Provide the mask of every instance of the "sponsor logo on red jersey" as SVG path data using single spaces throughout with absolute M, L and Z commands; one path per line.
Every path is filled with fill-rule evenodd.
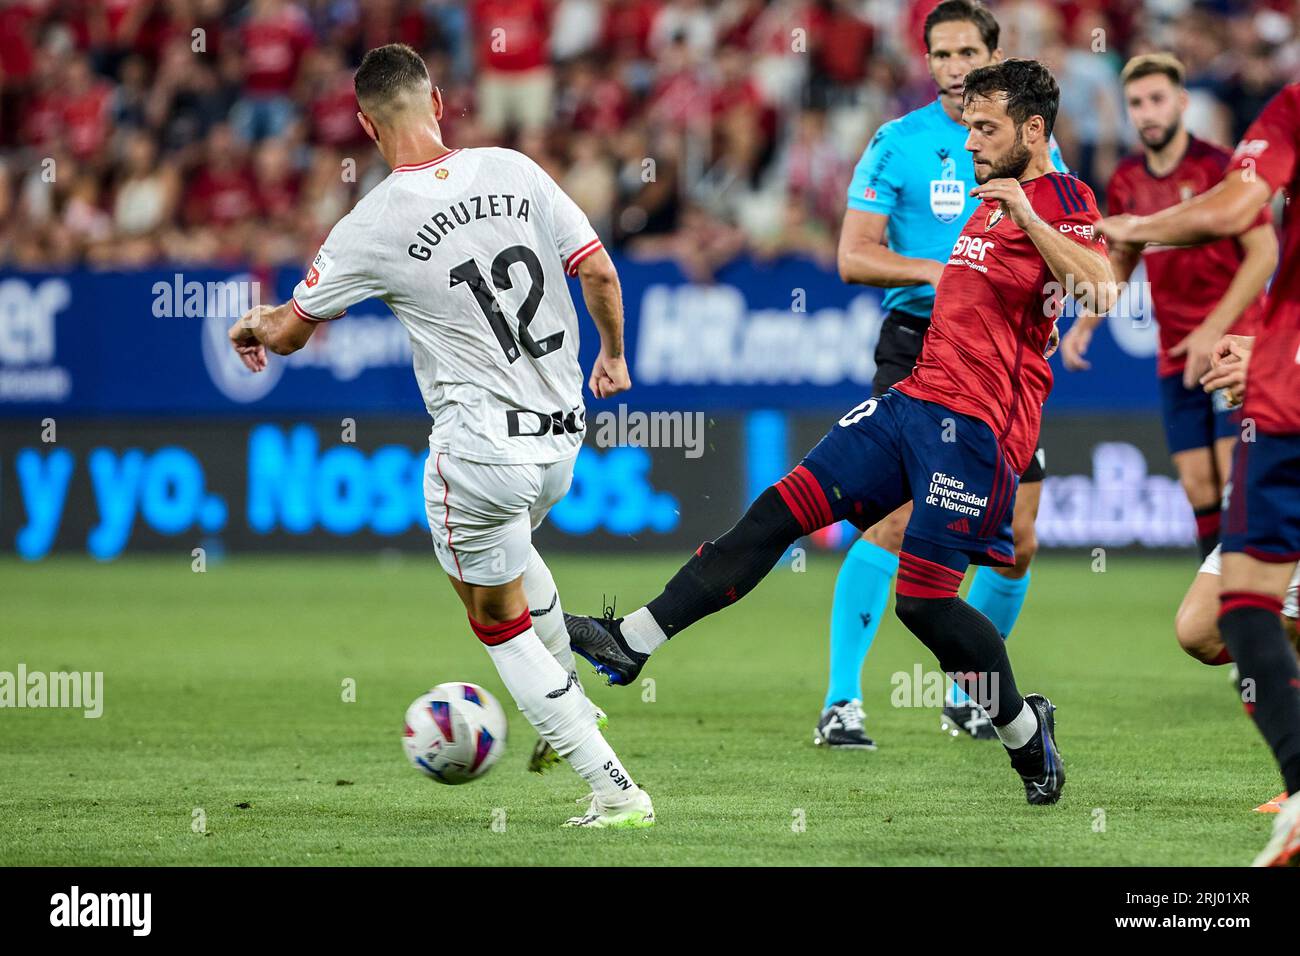
M 1060 223 L 1059 230 L 1063 233 L 1071 233 L 1089 239 L 1093 239 L 1097 238 L 1092 224 L 1080 224 Z

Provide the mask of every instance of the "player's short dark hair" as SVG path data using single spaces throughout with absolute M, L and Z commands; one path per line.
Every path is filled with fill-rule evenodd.
M 1185 67 L 1175 55 L 1165 52 L 1157 52 L 1134 56 L 1126 63 L 1121 73 L 1121 82 L 1124 87 L 1131 82 L 1153 75 L 1164 75 L 1177 87 L 1183 87 L 1185 79 Z
M 1003 94 L 1007 97 L 1006 111 L 1018 128 L 1034 115 L 1042 116 L 1046 135 L 1051 135 L 1058 111 L 1060 94 L 1058 85 L 1049 70 L 1036 60 L 1013 58 L 972 70 L 964 80 L 964 101 L 967 105 L 975 97 L 991 97 Z
M 1000 27 L 992 12 L 978 0 L 942 0 L 927 16 L 924 22 L 924 38 L 928 53 L 930 49 L 930 33 L 936 25 L 947 22 L 971 22 L 976 26 L 987 49 L 991 53 L 999 47 Z
M 406 44 L 394 43 L 372 49 L 367 52 L 354 77 L 354 88 L 358 101 L 366 112 L 383 107 L 403 94 L 432 87 L 425 61 L 416 50 Z

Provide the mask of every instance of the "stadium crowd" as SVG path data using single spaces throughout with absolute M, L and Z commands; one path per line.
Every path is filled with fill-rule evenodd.
M 761 257 L 797 252 L 831 263 L 852 167 L 877 125 L 928 100 L 934 94 L 922 57 L 921 22 L 935 0 L 59 0 L 0 0 L 0 262 L 16 268 L 125 267 L 155 263 L 276 265 L 306 262 L 332 224 L 387 171 L 356 121 L 350 75 L 367 48 L 399 39 L 422 51 L 445 100 L 444 133 L 451 146 L 510 145 L 537 159 L 585 210 L 607 244 L 634 256 L 675 258 L 688 273 L 703 280 L 744 250 Z M 1100 193 L 1118 157 L 1132 145 L 1116 78 L 1126 56 L 1154 49 L 1174 50 L 1187 64 L 1193 131 L 1230 146 L 1276 90 L 1300 77 L 1300 4 L 1293 0 L 1002 0 L 994 3 L 1007 55 L 1034 55 L 1052 68 L 1064 92 L 1056 134 L 1066 162 Z

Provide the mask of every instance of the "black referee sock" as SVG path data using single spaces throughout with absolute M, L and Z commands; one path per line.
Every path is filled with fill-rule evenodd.
M 941 668 L 950 675 L 974 675 L 975 683 L 964 686 L 961 680 L 957 684 L 987 710 L 994 727 L 1004 727 L 1018 716 L 1025 702 L 1017 687 L 1006 650 L 1006 643 L 988 618 L 959 597 L 918 597 L 896 594 L 896 614 L 913 634 L 935 655 Z
M 1243 700 L 1249 713 L 1272 750 L 1279 765 L 1288 794 L 1300 793 L 1300 671 L 1295 652 L 1285 635 L 1280 617 L 1280 605 L 1274 610 L 1273 602 L 1258 596 L 1226 593 L 1222 596 L 1224 609 L 1218 620 L 1221 634 L 1237 665 L 1240 676 Z M 1234 597 L 1252 601 L 1248 605 L 1233 601 Z

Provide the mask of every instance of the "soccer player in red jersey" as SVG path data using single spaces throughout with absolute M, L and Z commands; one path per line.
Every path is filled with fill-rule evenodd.
M 1199 379 L 1209 370 L 1212 347 L 1231 329 L 1247 330 L 1262 308 L 1263 289 L 1277 266 L 1278 247 L 1268 208 L 1264 206 L 1249 231 L 1196 249 L 1161 247 L 1144 250 L 1114 242 L 1108 250 L 1118 281 L 1127 282 L 1140 260 L 1144 259 L 1159 332 L 1157 365 L 1168 449 L 1195 516 L 1201 560 L 1205 560 L 1219 543 L 1221 501 L 1237 432 L 1232 415 L 1221 399 L 1209 396 L 1199 387 Z M 1134 56 L 1120 73 L 1129 116 L 1142 141 L 1142 153 L 1122 160 L 1111 179 L 1107 191 L 1108 214 L 1156 212 L 1207 190 L 1221 179 L 1231 153 L 1189 134 L 1182 122 L 1188 101 L 1182 64 L 1169 53 Z M 1082 356 L 1101 317 L 1089 312 L 1080 316 L 1062 338 L 1061 351 L 1064 365 L 1073 371 L 1089 367 Z
M 1236 448 L 1224 522 L 1220 632 L 1240 672 L 1243 702 L 1274 753 L 1290 796 L 1281 807 L 1269 842 L 1255 865 L 1300 865 L 1300 667 L 1284 634 L 1281 612 L 1285 592 L 1300 555 L 1300 230 L 1287 218 L 1281 264 L 1255 337 L 1243 407 L 1242 436 Z M 1104 220 L 1100 227 L 1113 241 L 1142 245 L 1152 243 L 1191 245 L 1238 235 L 1250 229 L 1276 190 L 1284 189 L 1293 200 L 1300 188 L 1300 84 L 1289 85 L 1276 95 L 1250 127 L 1234 153 L 1225 178 L 1210 191 L 1151 216 L 1122 215 Z M 1216 354 L 1226 360 L 1233 344 L 1228 340 Z M 1212 373 L 1205 384 L 1217 384 Z
M 655 600 L 623 618 L 566 617 L 572 644 L 615 684 L 633 681 L 654 649 L 702 617 L 734 603 L 755 587 L 797 538 L 844 518 L 866 529 L 910 499 L 913 503 L 900 554 L 896 612 L 905 625 L 935 654 L 941 667 L 987 711 L 1032 804 L 1055 804 L 1064 785 L 1064 770 L 1054 741 L 1054 706 L 1041 695 L 1020 696 L 1002 638 L 991 621 L 957 596 L 968 565 L 1008 565 L 1014 562 L 1011 515 L 1018 482 L 1037 446 L 1042 407 L 1053 380 L 1046 358 L 1055 347 L 1056 288 L 1095 289 L 1104 312 L 1115 287 L 1103 242 L 1092 229 L 1099 216 L 1089 187 L 1070 176 L 1053 172 L 1048 143 L 1059 104 L 1059 88 L 1047 69 L 1035 61 L 1014 59 L 973 70 L 965 80 L 963 116 L 977 184 L 972 193 L 983 200 L 960 233 L 938 283 L 930 330 L 911 376 L 848 412 L 790 474 L 762 493 L 734 527 L 715 541 L 704 543 Z

